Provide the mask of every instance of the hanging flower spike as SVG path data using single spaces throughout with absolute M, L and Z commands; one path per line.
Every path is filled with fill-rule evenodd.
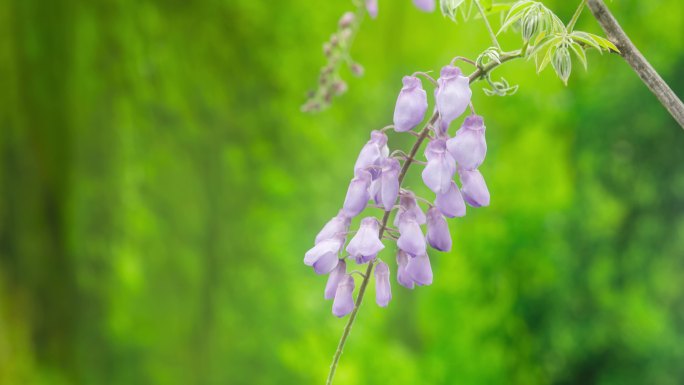
M 462 191 L 464 200 L 472 207 L 479 207 L 488 206 L 490 203 L 490 195 L 487 186 L 481 173 L 476 169 L 474 170 L 459 170 L 460 179 L 462 184 Z
M 379 166 L 382 159 L 386 158 L 389 154 L 389 149 L 387 145 L 388 138 L 385 133 L 374 129 L 371 133 L 370 140 L 366 143 L 360 152 L 354 167 L 354 171 L 363 170 L 369 170 L 374 177 L 380 172 L 372 167 L 374 166 Z
M 354 307 L 353 293 L 354 287 L 354 281 L 351 275 L 345 274 L 341 279 L 338 285 L 334 296 L 334 300 L 332 308 L 332 313 L 337 317 L 342 317 L 353 311 Z
M 367 11 L 371 18 L 374 19 L 377 17 L 378 13 L 378 1 L 376 0 L 366 0 L 365 3 Z
M 423 254 L 413 258 L 409 258 L 408 262 L 406 266 L 406 272 L 409 276 L 414 282 L 416 284 L 420 286 L 424 286 L 432 284 L 433 280 L 433 274 L 431 268 L 430 262 L 427 254 Z
M 401 250 L 399 250 L 397 254 L 397 266 L 398 264 L 397 273 L 397 282 L 401 285 L 409 289 L 414 289 L 414 282 L 406 271 L 406 268 L 410 257 L 406 253 Z
M 425 185 L 437 194 L 442 194 L 448 192 L 453 177 L 456 171 L 456 167 L 455 160 L 446 149 L 446 141 L 439 139 L 435 139 L 430 142 L 426 148 L 425 153 L 428 162 L 422 173 L 422 177 Z
M 318 234 L 315 239 L 315 245 L 322 241 L 328 239 L 332 238 L 339 235 L 345 235 L 348 230 L 350 223 L 351 219 L 345 216 L 342 209 L 340 210 L 337 216 L 333 217 L 329 222 L 327 222 Z
M 390 273 L 388 265 L 381 261 L 377 265 L 375 271 L 375 275 L 376 281 L 375 285 L 376 291 L 376 303 L 381 307 L 386 307 L 391 299 Z
M 417 222 L 417 223 L 421 225 L 426 223 L 426 219 L 425 215 L 417 204 L 415 195 L 412 191 L 408 190 L 401 190 L 399 194 L 400 198 L 400 206 L 395 217 L 394 224 L 397 228 L 403 214 L 408 212 L 412 214 Z
M 466 207 L 464 199 L 458 187 L 454 181 L 451 181 L 449 190 L 443 194 L 437 194 L 435 201 L 435 205 L 443 215 L 450 218 L 457 217 L 463 217 L 466 213 Z
M 414 215 L 407 211 L 406 213 L 402 214 L 398 224 L 400 235 L 397 241 L 397 247 L 401 250 L 412 256 L 415 256 L 426 253 L 426 241 L 419 224 L 417 222 Z
M 447 252 L 451 250 L 452 242 L 447 222 L 440 212 L 436 207 L 431 207 L 427 212 L 427 234 L 426 238 L 431 247 L 440 251 Z
M 355 217 L 364 210 L 370 198 L 369 192 L 369 188 L 371 181 L 371 175 L 368 171 L 362 170 L 358 170 L 355 177 L 350 182 L 343 206 L 343 215 L 349 218 Z
M 413 2 L 415 6 L 423 11 L 428 12 L 433 12 L 435 9 L 435 0 L 413 0 Z
M 419 78 L 412 76 L 404 76 L 402 81 L 403 85 L 396 102 L 393 121 L 395 132 L 406 132 L 411 130 L 417 126 L 423 120 L 428 107 L 427 95 Z
M 386 158 L 382 163 L 382 169 L 379 181 L 380 190 L 379 193 L 381 203 L 386 211 L 390 211 L 396 202 L 400 186 L 398 178 L 400 170 L 400 165 L 397 159 L 391 158 Z
M 338 264 L 330 273 L 326 285 L 324 295 L 324 299 L 333 299 L 337 290 L 338 285 L 343 278 L 346 274 L 346 263 L 343 259 Z
M 485 138 L 485 128 L 482 117 L 477 115 L 470 115 L 465 119 L 461 128 L 457 131 L 455 136 L 447 141 L 447 147 L 449 151 L 458 164 L 459 168 L 467 170 L 471 170 L 475 169 L 481 165 L 485 158 L 487 150 L 487 146 Z
M 337 265 L 339 261 L 338 254 L 344 243 L 344 239 L 341 235 L 336 237 L 319 242 L 305 254 L 304 261 L 306 265 L 314 267 L 314 271 L 318 274 L 326 274 L 333 270 Z
M 377 253 L 385 247 L 379 238 L 379 224 L 376 218 L 372 217 L 367 217 L 362 220 L 359 229 L 346 247 L 346 251 L 355 259 L 357 263 L 365 263 L 375 259 Z
M 462 115 L 470 103 L 472 92 L 469 85 L 469 81 L 468 77 L 463 76 L 460 68 L 450 65 L 448 65 L 442 68 L 438 82 L 438 87 L 435 91 L 435 96 L 437 109 L 444 124 L 448 127 L 452 121 Z
M 352 12 L 348 11 L 343 14 L 338 23 L 339 24 L 339 28 L 344 29 L 348 28 L 352 25 L 355 20 L 355 14 Z

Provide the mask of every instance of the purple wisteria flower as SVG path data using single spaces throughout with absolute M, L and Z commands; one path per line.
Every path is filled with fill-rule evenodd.
M 380 162 L 389 155 L 389 150 L 387 144 L 388 139 L 385 133 L 374 129 L 371 133 L 370 140 L 366 143 L 360 152 L 354 167 L 354 171 L 363 170 L 370 170 L 373 175 L 377 174 L 376 167 L 380 166 Z
M 485 158 L 487 150 L 487 146 L 485 138 L 485 128 L 482 117 L 477 115 L 470 115 L 465 119 L 461 128 L 457 131 L 455 136 L 447 141 L 447 147 L 449 152 L 458 164 L 459 168 L 467 170 L 471 170 L 475 169 L 481 165 Z
M 359 229 L 346 247 L 346 250 L 351 257 L 355 258 L 357 263 L 365 263 L 375 259 L 377 253 L 385 247 L 379 238 L 379 224 L 377 219 L 373 217 L 367 217 L 362 219 Z
M 446 252 L 451 250 L 452 242 L 447 222 L 439 210 L 435 207 L 431 207 L 427 213 L 427 234 L 426 238 L 431 247 L 440 251 Z
M 334 298 L 338 286 L 341 280 L 345 277 L 346 273 L 346 263 L 343 259 L 338 264 L 330 273 L 326 285 L 324 295 L 324 299 L 330 299 Z
M 376 303 L 382 307 L 386 307 L 391 299 L 392 298 L 390 282 L 390 273 L 388 265 L 380 260 L 377 265 L 375 270 L 376 286 Z
M 365 0 L 365 3 L 367 11 L 371 18 L 374 19 L 377 17 L 378 13 L 378 1 L 376 0 Z
M 340 235 L 345 236 L 348 230 L 351 221 L 349 217 L 345 216 L 343 210 L 340 210 L 337 216 L 333 217 L 330 221 L 325 224 L 323 228 L 318 234 L 315 239 L 315 244 L 327 239 L 333 238 Z
M 428 107 L 427 95 L 423 88 L 419 78 L 412 76 L 405 76 L 403 79 L 403 87 L 400 92 L 395 106 L 393 123 L 395 131 L 400 132 L 410 131 L 414 128 L 423 120 Z
M 379 191 L 377 195 L 380 197 L 380 202 L 376 203 L 382 204 L 386 211 L 391 210 L 397 199 L 399 192 L 399 187 L 400 189 L 398 178 L 400 170 L 400 165 L 398 160 L 393 158 L 385 158 L 382 163 L 381 174 L 379 180 Z
M 443 194 L 448 192 L 452 180 L 456 171 L 456 164 L 454 159 L 446 148 L 446 141 L 439 139 L 435 139 L 430 142 L 426 148 L 425 153 L 427 160 L 427 164 L 423 171 L 422 176 L 425 185 L 437 194 Z
M 454 181 L 451 181 L 449 190 L 443 194 L 437 194 L 435 201 L 435 205 L 443 215 L 450 218 L 457 217 L 463 217 L 466 213 L 466 207 L 464 199 L 458 187 Z
M 433 12 L 435 9 L 435 0 L 413 0 L 414 5 L 420 9 L 426 12 Z
M 420 208 L 417 203 L 415 194 L 409 190 L 401 190 L 399 196 L 400 194 L 400 206 L 395 217 L 394 224 L 398 228 L 400 220 L 404 213 L 409 213 L 413 216 L 417 223 L 422 225 L 426 223 L 426 219 L 425 215 Z
M 306 265 L 314 267 L 314 271 L 318 274 L 327 274 L 335 268 L 339 262 L 338 255 L 344 243 L 344 236 L 335 236 L 335 237 L 328 239 L 319 242 L 305 254 L 304 261 Z
M 351 218 L 356 216 L 364 210 L 370 198 L 369 189 L 372 177 L 370 172 L 361 169 L 356 172 L 356 176 L 350 182 L 343 206 L 342 212 L 346 217 Z
M 436 106 L 442 120 L 442 124 L 446 127 L 455 119 L 462 115 L 468 106 L 472 95 L 468 77 L 463 76 L 460 68 L 450 65 L 442 68 L 438 82 L 438 87 L 435 92 Z
M 337 317 L 342 317 L 350 313 L 354 308 L 353 290 L 355 286 L 353 278 L 349 275 L 344 275 L 337 286 L 332 309 L 332 313 Z
M 401 250 L 413 256 L 414 256 L 426 253 L 426 243 L 425 238 L 414 214 L 410 212 L 402 214 L 397 225 L 400 235 L 397 241 L 397 247 Z
M 414 282 L 412 278 L 411 278 L 406 270 L 407 265 L 410 257 L 403 251 L 399 250 L 397 254 L 397 266 L 398 264 L 397 273 L 397 282 L 401 285 L 409 289 L 414 289 Z
M 405 270 L 408 275 L 413 282 L 419 286 L 423 286 L 432 284 L 433 280 L 433 275 L 431 267 L 429 258 L 427 254 L 423 254 L 415 257 L 409 257 Z
M 477 170 L 459 170 L 460 179 L 462 184 L 462 191 L 464 200 L 472 207 L 479 207 L 488 206 L 490 202 L 490 195 L 487 186 L 481 173 Z

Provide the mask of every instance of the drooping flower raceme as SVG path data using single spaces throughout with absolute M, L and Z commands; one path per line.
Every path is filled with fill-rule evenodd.
M 483 117 L 468 115 L 452 138 L 449 132 L 450 124 L 463 114 L 468 107 L 472 95 L 468 77 L 463 76 L 459 68 L 449 65 L 442 68 L 435 92 L 436 113 L 418 136 L 420 141 L 429 138 L 424 154 L 426 160 L 421 175 L 425 186 L 435 194 L 433 201 L 418 196 L 412 191 L 400 186 L 410 164 L 414 162 L 420 143 L 415 145 L 409 155 L 397 150 L 390 155 L 385 129 L 371 132 L 369 141 L 362 148 L 354 165 L 354 175 L 349 184 L 341 210 L 323 226 L 315 238 L 314 246 L 305 254 L 304 263 L 312 267 L 317 274 L 329 274 L 324 293 L 325 299 L 333 299 L 333 315 L 341 317 L 354 311 L 354 274 L 360 274 L 364 282 L 363 289 L 374 276 L 376 303 L 383 308 L 391 302 L 390 266 L 380 258 L 387 238 L 396 242 L 396 282 L 408 289 L 433 283 L 433 273 L 428 248 L 444 252 L 452 250 L 452 240 L 446 218 L 460 217 L 466 215 L 466 203 L 473 207 L 487 206 L 490 202 L 490 195 L 483 177 L 478 169 L 484 161 L 487 150 Z M 396 102 L 393 127 L 396 132 L 407 132 L 413 130 L 424 120 L 428 104 L 427 95 L 419 79 L 413 76 L 405 76 Z M 350 231 L 351 220 L 368 210 L 384 210 L 382 221 L 371 215 L 363 215 L 357 231 Z M 434 1 L 413 0 L 423 10 L 434 8 Z M 365 274 L 352 268 L 348 273 L 349 262 L 367 266 Z M 366 1 L 369 13 L 377 12 L 377 1 Z M 340 23 L 354 22 L 350 17 L 342 19 Z M 435 135 L 427 135 L 430 129 Z

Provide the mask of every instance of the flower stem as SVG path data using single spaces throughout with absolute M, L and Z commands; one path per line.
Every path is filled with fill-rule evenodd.
M 492 42 L 496 48 L 501 49 L 501 47 L 495 34 L 486 16 L 486 14 L 479 0 L 473 0 L 476 5 L 488 30 L 490 36 L 492 40 Z
M 332 361 L 326 383 L 326 385 L 332 385 L 338 363 L 364 297 L 373 269 L 375 265 L 375 261 L 370 261 L 368 265 L 357 296 L 354 307 L 345 326 Z M 420 132 L 401 169 L 398 178 L 400 187 L 411 164 L 415 161 L 415 157 L 424 140 L 429 137 L 429 132 L 433 125 L 438 121 L 439 115 L 437 111 L 435 111 L 428 122 Z M 481 68 L 479 68 L 469 76 L 469 82 L 471 83 L 486 75 L 492 70 L 504 62 L 517 58 L 522 57 L 522 52 L 520 50 L 502 54 L 500 63 L 493 62 Z M 379 236 L 381 239 L 387 228 L 391 210 L 384 213 L 379 231 Z

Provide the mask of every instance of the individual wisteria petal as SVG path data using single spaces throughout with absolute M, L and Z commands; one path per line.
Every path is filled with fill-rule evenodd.
M 340 210 L 337 216 L 333 217 L 330 221 L 327 222 L 318 234 L 315 239 L 315 244 L 317 244 L 321 241 L 332 238 L 339 235 L 344 235 L 348 230 L 350 223 L 350 218 L 345 216 L 342 210 Z
M 458 187 L 454 181 L 451 181 L 449 189 L 445 194 L 436 194 L 435 205 L 443 215 L 450 218 L 466 216 L 466 207 L 464 199 Z
M 422 86 L 421 80 L 413 76 L 404 76 L 403 81 L 403 87 L 400 92 L 395 106 L 393 122 L 395 131 L 400 132 L 405 132 L 414 128 L 423 120 L 428 107 L 427 95 Z
M 398 224 L 400 235 L 397 241 L 397 247 L 410 255 L 414 256 L 426 253 L 426 241 L 421 229 L 414 216 L 409 213 L 405 213 L 401 218 Z
M 435 0 L 412 0 L 415 5 L 415 6 L 422 10 L 426 12 L 433 12 L 435 9 Z
M 378 13 L 378 0 L 365 0 L 365 3 L 367 11 L 371 18 L 374 19 L 377 17 Z
M 406 272 L 414 283 L 420 286 L 430 285 L 433 281 L 433 275 L 428 255 L 427 254 L 423 254 L 413 258 L 409 258 L 406 268 Z
M 464 200 L 472 207 L 477 207 L 488 206 L 490 203 L 490 194 L 482 174 L 477 170 L 459 170 L 460 179 L 462 184 L 462 192 Z
M 380 199 L 381 203 L 385 209 L 387 211 L 391 210 L 395 203 L 398 195 L 400 186 L 398 178 L 400 170 L 400 165 L 397 159 L 391 158 L 386 158 L 382 164 L 382 170 L 380 178 Z
M 318 243 L 305 254 L 304 261 L 305 265 L 313 266 L 317 274 L 324 274 L 329 272 L 338 264 L 338 254 L 343 245 L 344 241 L 343 237 L 338 236 L 333 238 L 324 240 Z
M 449 151 L 458 164 L 459 168 L 467 170 L 471 170 L 475 169 L 481 165 L 485 158 L 487 150 L 487 146 L 485 138 L 485 128 L 482 117 L 477 115 L 469 115 L 465 120 L 462 126 L 456 133 L 455 137 L 448 140 L 447 145 Z
M 383 307 L 387 306 L 392 297 L 391 293 L 390 278 L 390 273 L 388 265 L 381 261 L 376 265 L 375 276 L 376 302 L 379 306 Z
M 349 185 L 343 206 L 343 213 L 346 217 L 351 218 L 356 216 L 364 210 L 370 198 L 369 191 L 371 180 L 371 175 L 368 171 L 362 170 L 358 170 L 355 177 L 351 181 Z
M 379 251 L 381 251 L 385 247 L 379 238 L 379 224 L 376 218 L 372 217 L 367 217 L 362 220 L 359 229 L 347 245 L 346 250 L 352 257 L 356 259 L 358 263 L 364 263 L 374 259 Z
M 355 286 L 353 278 L 346 273 L 341 279 L 338 285 L 334 296 L 334 300 L 332 308 L 332 313 L 337 317 L 342 317 L 353 311 L 354 307 L 353 291 Z
M 369 192 L 370 200 L 371 198 L 374 202 L 374 203 L 378 205 L 382 205 L 381 188 L 381 182 L 380 178 L 376 178 L 371 181 L 368 192 Z
M 464 112 L 470 103 L 472 92 L 469 85 L 469 81 L 468 77 L 462 75 L 461 69 L 452 65 L 447 65 L 441 69 L 440 76 L 438 80 L 438 86 L 435 92 L 436 105 L 441 118 L 447 126 Z
M 410 257 L 403 251 L 399 250 L 397 254 L 397 266 L 398 264 L 397 273 L 397 280 L 399 284 L 409 289 L 414 289 L 414 282 L 406 271 L 406 267 L 408 263 Z
M 370 139 L 363 147 L 360 152 L 354 167 L 355 173 L 359 170 L 373 170 L 372 166 L 379 166 L 381 160 L 387 157 L 389 153 L 389 149 L 387 145 L 388 138 L 385 133 L 374 129 L 371 133 Z
M 450 153 L 446 150 L 446 143 L 444 140 L 436 139 L 429 143 L 425 151 L 425 155 L 428 160 L 427 164 L 422 173 L 423 180 L 427 187 L 437 194 L 446 193 L 449 189 L 453 177 L 456 171 L 456 165 L 454 160 Z
M 427 213 L 427 234 L 426 238 L 431 247 L 444 252 L 451 250 L 452 245 L 452 241 L 447 222 L 439 210 L 435 207 L 431 207 Z
M 425 224 L 426 220 L 425 215 L 420 208 L 417 203 L 415 194 L 409 190 L 401 190 L 399 196 L 400 194 L 400 206 L 395 217 L 394 224 L 397 228 L 403 213 L 410 213 L 419 224 Z
M 342 259 L 338 264 L 330 273 L 326 285 L 324 295 L 324 299 L 330 299 L 334 298 L 339 283 L 344 277 L 346 273 L 346 262 Z

